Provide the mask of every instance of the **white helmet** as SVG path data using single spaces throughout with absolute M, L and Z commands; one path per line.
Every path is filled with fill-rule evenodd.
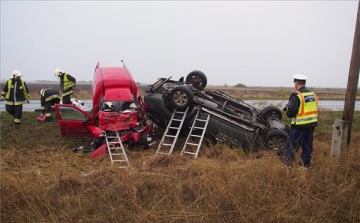
M 59 69 L 58 67 L 54 72 L 55 73 L 55 77 L 57 77 L 61 75 L 61 73 L 64 73 L 64 71 Z
M 22 73 L 18 70 L 14 70 L 13 72 L 13 76 L 16 78 L 17 77 L 21 77 L 22 75 Z
M 40 91 L 40 95 L 44 95 L 43 94 L 45 90 L 46 89 L 41 89 Z

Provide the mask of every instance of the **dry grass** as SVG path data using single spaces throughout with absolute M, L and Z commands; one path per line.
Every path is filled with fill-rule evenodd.
M 282 167 L 278 157 L 270 152 L 263 151 L 251 154 L 222 145 L 203 145 L 198 159 L 193 159 L 188 156 L 180 156 L 181 144 L 177 147 L 171 156 L 154 156 L 155 149 L 130 148 L 127 153 L 131 164 L 131 168 L 123 169 L 111 165 L 108 155 L 92 161 L 89 153 L 73 153 L 72 148 L 77 145 L 89 145 L 91 139 L 62 138 L 56 121 L 49 123 L 35 123 L 36 113 L 25 112 L 21 131 L 15 130 L 8 114 L 1 112 L 1 222 L 360 222 L 360 144 L 360 132 L 353 133 L 351 147 L 338 158 L 329 156 L 332 134 L 328 126 L 315 134 L 313 165 L 308 172 L 296 167 L 291 170 Z

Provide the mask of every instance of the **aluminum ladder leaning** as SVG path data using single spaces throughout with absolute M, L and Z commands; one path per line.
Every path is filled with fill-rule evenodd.
M 186 117 L 188 110 L 188 106 L 184 112 L 178 111 L 175 109 L 169 122 L 161 140 L 156 151 L 155 155 L 164 154 L 169 155 L 172 153 L 177 140 L 183 124 Z M 160 152 L 162 146 L 170 146 L 170 148 L 168 152 Z M 172 143 L 167 143 L 164 142 L 166 138 L 169 138 Z M 172 130 L 176 130 L 176 133 L 173 135 L 171 134 Z M 179 114 L 178 118 L 176 115 Z M 182 117 L 180 119 L 179 116 L 180 116 Z
M 194 121 L 188 135 L 182 150 L 181 155 L 185 154 L 189 154 L 194 155 L 194 158 L 197 158 L 206 130 L 210 118 L 210 114 L 207 114 L 207 115 L 206 119 L 202 119 L 197 116 L 199 116 L 199 112 L 198 112 L 195 117 Z M 191 147 L 197 146 L 195 152 L 194 149 L 186 150 L 188 144 Z M 198 130 L 199 133 L 201 130 L 201 134 L 193 134 L 193 130 Z M 197 143 L 189 142 L 190 139 L 196 141 L 197 141 Z
M 118 132 L 114 132 L 117 134 L 114 136 L 108 136 L 108 135 L 105 137 L 107 145 L 108 151 L 112 165 L 113 164 L 116 162 L 120 163 L 120 168 L 125 168 L 129 166 L 129 164 L 128 157 L 127 157 L 125 149 L 122 143 Z

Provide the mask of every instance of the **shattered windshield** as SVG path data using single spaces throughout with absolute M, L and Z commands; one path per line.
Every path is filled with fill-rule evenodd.
M 132 109 L 133 105 L 131 104 L 134 104 L 133 101 L 104 101 L 102 105 L 102 110 L 105 111 L 110 111 L 121 112 L 130 109 Z

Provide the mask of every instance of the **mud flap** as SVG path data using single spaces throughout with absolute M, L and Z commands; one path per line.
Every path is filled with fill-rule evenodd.
M 107 146 L 108 145 L 104 144 L 102 145 L 93 152 L 90 157 L 94 159 L 95 158 L 99 157 L 107 153 Z

